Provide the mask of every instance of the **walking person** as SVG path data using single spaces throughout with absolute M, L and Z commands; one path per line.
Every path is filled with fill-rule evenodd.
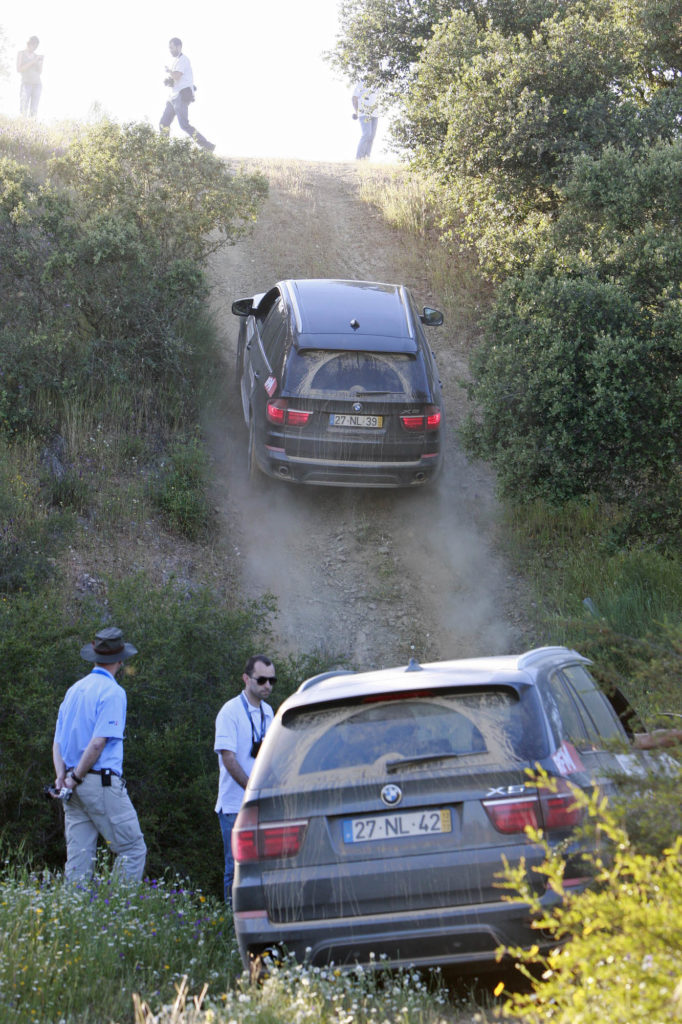
M 32 36 L 27 41 L 26 48 L 18 53 L 16 67 L 21 77 L 20 94 L 20 116 L 36 117 L 42 89 L 41 77 L 43 66 L 43 56 L 36 53 L 39 42 L 38 36 Z
M 366 159 L 370 157 L 378 125 L 378 117 L 376 112 L 377 96 L 375 92 L 367 88 L 363 82 L 359 81 L 355 87 L 352 96 L 352 102 L 354 110 L 353 118 L 358 120 L 361 128 L 361 137 L 357 148 L 356 159 Z
M 81 657 L 94 665 L 89 673 L 69 688 L 59 709 L 53 746 L 53 758 L 56 775 L 55 788 L 57 793 L 65 787 L 73 793 L 64 804 L 67 856 L 65 875 L 68 881 L 91 877 L 94 871 L 98 835 L 102 836 L 116 857 L 116 870 L 132 880 L 142 880 L 147 850 L 136 813 L 128 794 L 122 772 L 124 735 L 127 705 L 126 693 L 114 678 L 122 665 L 138 651 L 132 644 L 124 642 L 122 630 L 110 626 L 96 634 L 94 641 L 81 649 Z
M 160 131 L 168 133 L 173 120 L 177 117 L 180 128 L 192 138 L 201 147 L 211 152 L 215 151 L 215 144 L 211 143 L 189 123 L 188 112 L 189 104 L 193 102 L 195 89 L 191 64 L 187 56 L 182 53 L 182 41 L 175 36 L 169 43 L 169 50 L 174 59 L 170 67 L 166 67 L 167 76 L 164 81 L 171 91 L 160 121 Z
M 250 773 L 267 730 L 274 717 L 273 709 L 265 702 L 276 682 L 275 666 L 270 658 L 259 654 L 248 658 L 242 677 L 244 688 L 241 693 L 224 704 L 216 718 L 214 751 L 218 754 L 219 772 L 219 788 L 216 806 L 223 839 L 225 859 L 224 882 L 224 902 L 231 904 L 231 893 L 234 874 L 234 862 L 231 849 L 231 834 L 241 804 Z

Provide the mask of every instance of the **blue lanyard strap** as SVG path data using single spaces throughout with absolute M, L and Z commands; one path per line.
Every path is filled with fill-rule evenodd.
M 91 674 L 100 674 L 105 676 L 109 678 L 113 678 L 110 672 L 102 668 L 96 666 L 91 670 Z
M 249 710 L 249 705 L 243 691 L 240 695 L 245 711 L 251 727 L 252 737 L 253 742 L 257 742 L 258 738 L 254 725 L 252 716 Z M 265 735 L 265 716 L 262 704 L 260 708 L 261 721 L 260 740 L 262 741 Z

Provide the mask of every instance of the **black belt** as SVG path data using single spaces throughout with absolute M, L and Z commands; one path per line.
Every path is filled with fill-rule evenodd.
M 116 771 L 112 769 L 91 769 L 87 772 L 90 774 L 105 775 L 114 775 L 121 778 L 121 773 Z

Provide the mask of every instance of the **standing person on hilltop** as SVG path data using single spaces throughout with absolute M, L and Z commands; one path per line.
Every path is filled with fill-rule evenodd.
M 215 809 L 218 814 L 223 838 L 225 858 L 224 885 L 224 900 L 231 905 L 231 893 L 234 874 L 234 861 L 231 850 L 231 833 L 242 802 L 249 776 L 265 734 L 274 717 L 273 709 L 265 701 L 276 682 L 275 667 L 271 659 L 263 655 L 255 655 L 248 658 L 242 678 L 245 687 L 241 693 L 224 704 L 216 718 L 214 751 L 218 754 L 219 772 L 219 793 Z
M 175 36 L 169 43 L 169 49 L 174 60 L 170 67 L 166 67 L 167 76 L 164 82 L 170 89 L 170 94 L 160 121 L 160 130 L 169 134 L 170 126 L 176 116 L 181 129 L 191 137 L 201 147 L 211 152 L 215 151 L 215 144 L 211 143 L 188 122 L 188 105 L 193 102 L 195 89 L 191 64 L 187 56 L 182 53 L 182 41 Z
M 73 792 L 64 805 L 67 857 L 65 876 L 69 880 L 91 877 L 94 871 L 98 835 L 101 835 L 117 858 L 117 867 L 129 879 L 139 881 L 143 876 L 147 850 L 135 810 L 130 800 L 122 774 L 123 744 L 127 705 L 126 693 L 114 677 L 125 661 L 137 653 L 137 648 L 124 641 L 122 631 L 114 626 L 100 630 L 93 642 L 82 647 L 81 657 L 94 665 L 89 673 L 69 688 L 59 709 L 53 747 L 53 758 L 56 774 L 55 789 L 58 794 L 65 788 Z
M 353 118 L 358 120 L 361 128 L 361 137 L 357 148 L 356 159 L 366 159 L 370 157 L 373 143 L 375 138 L 378 124 L 378 117 L 376 112 L 377 96 L 375 92 L 367 88 L 363 81 L 359 81 L 355 87 L 352 96 L 352 102 L 354 110 Z
M 43 66 L 43 56 L 36 53 L 39 42 L 38 36 L 32 36 L 27 40 L 26 48 L 18 53 L 16 67 L 21 77 L 20 94 L 20 116 L 36 117 L 39 101 L 42 89 L 41 75 Z

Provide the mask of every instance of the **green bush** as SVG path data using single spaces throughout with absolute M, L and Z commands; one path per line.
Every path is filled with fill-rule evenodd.
M 531 981 L 531 990 L 511 993 L 504 1008 L 507 1014 L 528 1024 L 604 1024 L 631 1024 L 635 1021 L 664 1024 L 682 1015 L 682 837 L 678 837 L 659 857 L 637 852 L 626 833 L 599 797 L 576 794 L 576 800 L 585 805 L 603 851 L 590 857 L 596 884 L 582 893 L 569 895 L 552 912 L 541 912 L 536 889 L 524 878 L 524 869 L 505 871 L 507 887 L 527 901 L 536 917 L 534 926 L 556 939 L 556 947 L 545 956 L 536 948 L 529 953 L 519 949 L 505 950 L 521 964 L 520 969 Z M 549 888 L 561 895 L 564 861 L 546 846 L 547 858 L 542 870 Z M 537 833 L 530 838 L 541 840 Z
M 161 479 L 153 490 L 153 499 L 170 529 L 191 540 L 196 540 L 205 534 L 210 522 L 210 509 L 205 492 L 205 480 L 208 462 L 206 453 L 200 442 L 195 439 L 188 442 L 176 442 L 171 450 L 166 464 L 161 471 Z
M 114 387 L 128 388 L 134 379 L 130 403 L 143 394 L 149 417 L 158 423 L 168 422 L 165 395 L 172 390 L 192 409 L 195 354 L 187 324 L 205 320 L 203 262 L 212 251 L 248 230 L 266 190 L 261 175 L 233 174 L 226 164 L 184 142 L 170 141 L 147 125 L 120 126 L 104 121 L 76 134 L 49 163 L 49 179 L 40 179 L 16 159 L 0 155 L 0 300 L 4 309 L 1 333 L 0 430 L 45 435 L 59 431 L 63 405 L 77 395 L 105 407 Z M 12 151 L 19 157 L 22 148 L 15 141 Z

